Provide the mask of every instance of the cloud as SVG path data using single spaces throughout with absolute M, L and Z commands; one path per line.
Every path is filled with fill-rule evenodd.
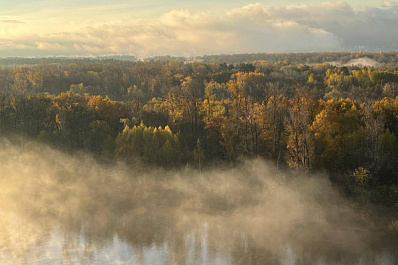
M 230 10 L 223 14 L 216 14 L 209 12 L 194 12 L 186 10 L 173 10 L 156 19 L 136 20 L 119 20 L 105 19 L 101 22 L 90 20 L 83 22 L 79 16 L 80 28 L 76 28 L 76 23 L 59 21 L 46 31 L 43 22 L 35 27 L 32 23 L 18 24 L 18 28 L 11 25 L 19 20 L 0 20 L 0 56 L 34 55 L 81 55 L 132 54 L 142 57 L 167 54 L 181 56 L 190 56 L 206 54 L 239 53 L 272 52 L 302 52 L 351 50 L 363 45 L 368 50 L 393 50 L 398 48 L 398 3 L 391 1 L 385 1 L 382 7 L 367 7 L 355 8 L 345 2 L 327 2 L 315 5 L 294 5 L 277 8 L 257 3 Z
M 24 22 L 20 20 L 6 19 L 0 19 L 0 23 L 4 23 L 19 24 L 24 23 Z
M 383 2 L 383 6 L 386 7 L 396 7 L 398 6 L 398 2 L 394 1 L 390 1 L 386 0 L 384 1 Z

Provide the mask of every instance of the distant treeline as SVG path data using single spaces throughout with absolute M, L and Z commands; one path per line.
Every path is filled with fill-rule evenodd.
M 136 56 L 122 55 L 110 55 L 108 56 L 86 57 L 59 57 L 61 56 L 53 57 L 4 57 L 0 58 L 0 66 L 6 66 L 29 65 L 34 65 L 42 63 L 47 63 L 45 64 L 54 63 L 91 63 L 96 62 L 119 61 L 128 61 L 135 62 L 138 60 Z
M 367 52 L 360 51 L 356 52 L 334 52 L 312 53 L 262 53 L 223 55 L 208 55 L 186 58 L 188 57 L 162 56 L 157 56 L 150 58 L 144 58 L 140 59 L 134 56 L 126 55 L 115 55 L 91 57 L 42 57 L 34 58 L 12 57 L 0 58 L 0 66 L 33 65 L 42 63 L 46 64 L 51 63 L 88 63 L 101 62 L 122 61 L 135 62 L 139 61 L 150 62 L 194 62 L 192 61 L 216 64 L 225 63 L 235 65 L 243 63 L 250 63 L 254 61 L 259 61 L 278 62 L 286 60 L 295 64 L 313 64 L 330 63 L 343 65 L 350 62 L 350 60 L 366 57 L 386 67 L 398 67 L 398 52 L 394 51 L 384 52 Z
M 285 60 L 297 64 L 312 64 L 329 62 L 331 63 L 346 64 L 351 60 L 366 57 L 370 58 L 378 63 L 383 64 L 387 67 L 398 67 L 398 52 L 367 52 L 359 51 L 350 53 L 346 52 L 334 52 L 312 53 L 289 53 L 269 54 L 265 53 L 247 54 L 225 55 L 216 55 L 197 57 L 207 63 L 215 63 L 224 62 L 229 64 L 246 63 L 258 60 L 262 60 L 272 62 L 276 62 Z
M 199 167 L 221 163 L 235 163 L 247 158 L 261 157 L 274 161 L 277 167 L 308 172 L 327 171 L 333 180 L 351 194 L 369 193 L 373 201 L 398 208 L 398 68 L 382 69 L 332 66 L 326 63 L 313 65 L 295 64 L 283 60 L 278 62 L 257 61 L 237 64 L 166 62 L 157 61 L 145 62 L 98 61 L 94 62 L 54 63 L 42 63 L 30 66 L 4 67 L 0 69 L 0 132 L 5 135 L 19 134 L 62 148 L 88 151 L 100 156 L 123 160 L 130 164 L 136 162 L 167 167 L 176 167 L 188 164 Z

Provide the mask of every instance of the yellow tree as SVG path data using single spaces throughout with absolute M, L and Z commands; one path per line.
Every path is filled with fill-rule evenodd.
M 266 141 L 269 142 L 270 147 L 270 151 L 272 159 L 276 162 L 278 168 L 282 157 L 284 150 L 283 146 L 285 142 L 284 138 L 285 131 L 284 124 L 287 118 L 289 113 L 288 109 L 290 103 L 287 97 L 283 94 L 274 93 L 268 100 L 264 110 L 265 111 L 264 115 L 263 130 L 263 136 Z
M 288 135 L 286 161 L 291 168 L 298 170 L 302 169 L 306 170 L 310 170 L 313 162 L 314 152 L 313 135 L 310 129 L 312 123 L 318 109 L 318 101 L 314 98 L 307 94 L 297 91 L 296 96 L 292 99 L 288 117 L 285 122 L 285 129 Z
M 359 110 L 359 105 L 355 102 L 348 99 L 341 99 L 337 101 L 331 100 L 324 102 L 324 107 L 317 116 L 312 125 L 312 129 L 314 133 L 316 146 L 316 151 L 319 161 L 318 165 L 332 172 L 343 173 L 361 166 L 364 156 L 363 144 L 365 140 L 361 120 L 361 114 Z

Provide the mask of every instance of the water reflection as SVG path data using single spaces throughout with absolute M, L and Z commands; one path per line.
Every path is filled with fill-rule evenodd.
M 228 221 L 231 217 L 213 217 L 205 218 L 183 214 L 181 223 L 175 219 L 180 213 L 165 212 L 158 214 L 146 213 L 131 219 L 124 216 L 119 217 L 120 222 L 115 223 L 114 227 L 95 226 L 91 220 L 84 220 L 80 228 L 66 225 L 60 225 L 48 226 L 44 220 L 39 219 L 35 221 L 14 215 L 8 224 L 2 223 L 0 264 L 392 264 L 397 264 L 397 253 L 393 243 L 384 241 L 378 242 L 374 240 L 367 242 L 353 250 L 340 247 L 337 242 L 318 241 L 314 235 L 314 240 L 303 244 L 295 238 L 282 244 L 268 245 L 269 240 L 260 232 L 256 234 L 249 234 L 244 230 L 248 227 L 235 226 Z M 91 226 L 88 230 L 84 228 Z
M 53 150 L 39 149 L 29 152 L 9 147 L 7 155 L 0 153 L 1 164 L 0 193 L 0 264 L 218 264 L 287 264 L 329 264 L 380 264 L 393 265 L 398 263 L 397 240 L 378 231 L 376 224 L 364 219 L 323 180 L 288 180 L 276 175 L 262 162 L 255 162 L 240 170 L 231 170 L 227 172 L 215 171 L 200 175 L 188 170 L 184 172 L 170 173 L 141 170 L 131 172 L 126 168 L 115 167 L 106 168 L 89 161 L 65 156 Z
M 257 239 L 242 231 L 234 230 L 230 227 L 222 226 L 218 223 L 202 222 L 199 226 L 193 225 L 188 230 L 172 227 L 163 237 L 150 228 L 145 229 L 132 223 L 127 226 L 125 230 L 115 231 L 109 231 L 111 237 L 93 239 L 83 226 L 78 230 L 70 230 L 65 227 L 54 227 L 50 232 L 38 225 L 34 228 L 28 223 L 19 222 L 18 226 L 19 232 L 7 236 L 3 232 L 1 238 L 0 264 L 7 264 L 160 264 L 226 264 L 323 264 L 384 264 L 392 265 L 397 264 L 397 253 L 392 242 L 388 243 L 384 241 L 375 247 L 375 241 L 371 242 L 369 246 L 361 248 L 356 252 L 347 251 L 335 245 L 335 242 L 313 242 L 304 245 L 299 242 L 287 242 L 283 245 L 275 246 L 271 249 L 257 242 L 262 235 L 256 235 Z M 136 234 L 137 230 L 143 231 L 155 240 L 150 242 Z M 135 234 L 134 241 L 127 240 L 125 235 L 129 235 L 131 230 Z M 163 224 L 168 231 L 167 225 L 159 218 L 159 224 Z M 198 221 L 191 219 L 192 224 Z M 5 229 L 14 229 L 10 226 Z M 151 222 L 150 217 L 147 222 Z

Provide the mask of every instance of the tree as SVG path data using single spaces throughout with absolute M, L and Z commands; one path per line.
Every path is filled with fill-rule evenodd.
M 317 101 L 308 95 L 298 92 L 291 102 L 291 106 L 288 117 L 285 122 L 285 129 L 288 135 L 286 160 L 288 165 L 296 170 L 304 169 L 305 170 L 310 170 L 313 164 L 314 152 L 313 134 L 310 128 L 311 125 L 315 116 L 316 111 Z
M 187 77 L 184 81 L 181 86 L 181 92 L 183 99 L 185 107 L 185 112 L 189 119 L 191 126 L 191 130 L 192 146 L 195 146 L 195 142 L 198 136 L 198 125 L 200 117 L 200 109 L 201 99 L 203 95 L 203 85 L 198 78 Z
M 365 140 L 364 138 L 363 127 L 361 123 L 361 114 L 359 110 L 359 105 L 349 99 L 340 99 L 339 101 L 329 100 L 323 103 L 323 108 L 317 116 L 311 127 L 314 133 L 315 139 L 315 151 L 317 159 L 317 163 L 318 167 L 326 169 L 333 173 L 345 173 L 358 167 L 363 166 L 364 156 L 365 153 L 363 144 Z
M 204 151 L 201 144 L 199 139 L 198 138 L 193 154 L 194 152 L 194 158 L 198 163 L 199 170 L 201 173 L 202 169 L 202 165 L 204 158 Z
M 275 93 L 269 97 L 267 104 L 265 107 L 265 118 L 263 134 L 266 141 L 270 143 L 270 149 L 271 157 L 276 163 L 277 168 L 279 168 L 280 160 L 283 155 L 284 149 L 284 139 L 285 129 L 284 125 L 289 113 L 288 109 L 289 107 L 289 102 L 285 95 Z
M 115 156 L 120 159 L 130 162 L 142 162 L 148 164 L 155 164 L 167 167 L 178 165 L 182 151 L 178 135 L 174 134 L 168 126 L 164 128 L 160 127 L 148 127 L 141 123 L 139 126 L 134 126 L 131 128 L 125 125 L 123 132 L 118 135 L 115 140 Z

